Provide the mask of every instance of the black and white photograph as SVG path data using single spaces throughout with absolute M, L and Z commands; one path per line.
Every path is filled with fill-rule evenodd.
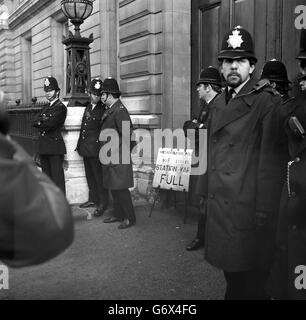
M 214 300 L 277 300 L 306 300 L 306 0 L 0 0 L 0 301 L 25 300 L 88 300 L 100 302 L 102 319 L 126 317 L 143 319 L 151 317 L 162 319 L 172 315 L 190 319 L 202 313 L 203 302 Z

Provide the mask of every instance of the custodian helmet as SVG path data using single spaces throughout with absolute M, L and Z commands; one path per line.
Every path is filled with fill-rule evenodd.
M 44 85 L 44 91 L 49 91 L 53 90 L 58 91 L 61 89 L 58 87 L 58 83 L 57 81 L 54 77 L 50 76 L 47 76 L 49 77 L 45 78 Z
M 102 94 L 102 88 L 103 84 L 102 80 L 95 78 L 97 79 L 93 79 L 90 84 L 89 92 L 97 96 L 101 96 Z
M 218 60 L 227 59 L 238 59 L 247 58 L 251 59 L 255 62 L 257 62 L 257 58 L 255 57 L 254 50 L 253 40 L 249 32 L 240 26 L 237 26 L 234 28 L 224 36 L 222 44 L 221 49 L 218 56 Z
M 199 79 L 196 85 L 202 84 L 204 83 L 213 84 L 221 87 L 222 85 L 221 76 L 218 70 L 218 69 L 215 68 L 211 66 L 207 67 L 209 68 L 204 69 L 201 71 Z

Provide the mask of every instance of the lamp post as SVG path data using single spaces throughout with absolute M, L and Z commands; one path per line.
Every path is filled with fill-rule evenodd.
M 69 31 L 69 37 L 63 37 L 62 43 L 66 46 L 67 56 L 66 83 L 66 95 L 64 99 L 69 101 L 69 106 L 83 106 L 89 99 L 87 92 L 91 77 L 90 65 L 89 44 L 93 42 L 93 34 L 90 34 L 89 38 L 81 37 L 80 30 L 80 26 L 86 18 L 88 18 L 92 12 L 93 8 L 92 0 L 61 0 L 61 8 L 66 17 L 68 18 L 75 27 L 75 34 L 74 35 Z

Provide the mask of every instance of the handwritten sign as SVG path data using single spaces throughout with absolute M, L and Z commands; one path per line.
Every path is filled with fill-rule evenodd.
M 171 189 L 177 191 L 184 191 L 188 192 L 189 186 L 189 181 L 191 170 L 192 154 L 193 150 L 189 149 L 185 150 L 184 149 L 180 149 L 160 148 L 158 152 L 153 181 L 153 188 L 159 188 L 169 190 Z

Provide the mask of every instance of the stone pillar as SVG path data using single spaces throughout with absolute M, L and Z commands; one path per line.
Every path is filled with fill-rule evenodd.
M 81 121 L 84 110 L 84 107 L 67 107 L 67 117 L 65 123 L 65 128 L 63 132 L 63 137 L 66 145 L 67 153 L 65 156 L 65 171 L 64 169 L 66 184 L 66 195 L 69 203 L 72 204 L 80 203 L 84 202 L 88 200 L 88 188 L 85 176 L 84 166 L 83 162 L 83 158 L 79 156 L 75 150 L 77 143 L 79 135 L 81 125 Z
M 162 128 L 181 128 L 184 122 L 190 118 L 190 94 L 191 72 L 191 63 L 190 59 L 191 53 L 190 41 L 191 9 L 191 1 L 181 0 L 163 0 L 163 7 L 163 66 L 164 84 L 163 107 Z

